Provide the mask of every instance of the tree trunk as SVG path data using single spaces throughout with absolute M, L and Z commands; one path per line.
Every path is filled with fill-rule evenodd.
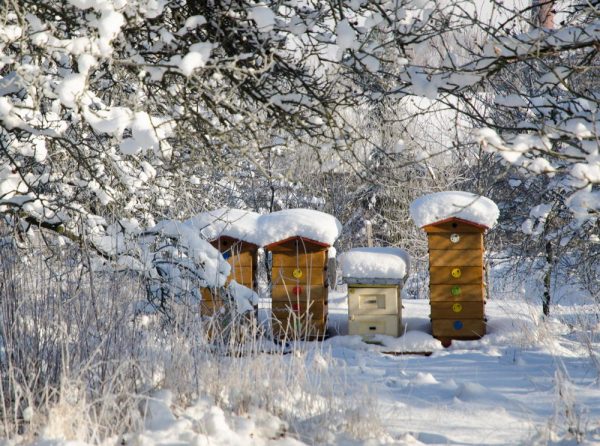
M 543 307 L 543 313 L 545 316 L 549 316 L 550 310 L 551 296 L 550 292 L 551 282 L 553 255 L 552 245 L 549 240 L 546 244 L 546 269 L 544 279 L 544 284 Z
M 534 10 L 534 21 L 537 27 L 549 29 L 554 29 L 555 5 L 555 0 L 534 0 L 533 2 Z

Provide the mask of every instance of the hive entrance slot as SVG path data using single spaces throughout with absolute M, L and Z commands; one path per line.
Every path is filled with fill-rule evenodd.
M 385 295 L 381 294 L 371 294 L 369 295 L 363 295 L 359 297 L 359 308 L 364 310 L 365 309 L 386 309 Z

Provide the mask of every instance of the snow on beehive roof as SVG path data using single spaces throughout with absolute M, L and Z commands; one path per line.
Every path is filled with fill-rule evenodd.
M 410 257 L 408 253 L 402 249 L 394 247 L 365 247 L 361 248 L 355 248 L 340 255 L 338 259 L 341 265 L 342 271 L 343 278 L 369 279 L 403 279 L 408 273 L 410 266 Z
M 499 209 L 493 201 L 485 197 L 468 192 L 458 191 L 445 191 L 426 195 L 415 200 L 410 207 L 410 215 L 417 226 L 422 227 L 442 221 L 454 217 L 490 228 L 494 226 L 499 216 Z
M 214 240 L 220 237 L 225 236 L 234 238 L 260 246 L 261 245 L 260 232 L 258 228 L 261 215 L 253 211 L 228 208 L 220 208 L 215 210 L 201 213 L 193 217 L 189 220 L 194 227 L 198 229 L 205 238 L 209 240 Z
M 319 211 L 307 209 L 288 209 L 264 215 L 259 218 L 258 224 L 259 236 L 262 242 L 262 246 L 270 245 L 297 236 L 315 241 L 329 246 L 333 244 L 340 234 L 342 227 L 340 222 L 333 216 Z

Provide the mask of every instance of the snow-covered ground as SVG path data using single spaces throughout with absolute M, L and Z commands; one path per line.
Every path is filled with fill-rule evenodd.
M 406 332 L 401 338 L 378 337 L 384 346 L 366 346 L 358 337 L 336 336 L 326 341 L 332 348 L 335 357 L 345 361 L 349 374 L 355 382 L 368 384 L 378 396 L 377 400 L 391 436 L 403 444 L 548 444 L 550 431 L 563 435 L 571 428 L 587 432 L 587 442 L 600 442 L 600 387 L 598 381 L 600 370 L 591 363 L 589 351 L 583 347 L 580 338 L 586 334 L 560 320 L 573 316 L 574 307 L 557 307 L 557 318 L 539 326 L 531 320 L 540 310 L 517 301 L 490 301 L 487 306 L 488 334 L 479 341 L 454 341 L 450 348 L 445 349 L 428 334 L 429 303 L 425 300 L 405 300 L 403 313 L 410 316 L 404 318 Z M 334 299 L 334 319 L 339 321 L 340 332 L 344 333 L 345 297 Z M 381 351 L 434 352 L 431 356 L 388 356 Z M 597 311 L 593 306 L 578 306 L 575 310 L 581 314 Z M 597 332 L 594 347 L 597 361 L 599 340 Z
M 515 293 L 498 293 L 487 303 L 488 334 L 479 341 L 454 341 L 448 349 L 430 336 L 429 301 L 404 299 L 403 320 L 405 331 L 402 337 L 375 336 L 367 344 L 359 336 L 347 336 L 347 296 L 342 288 L 330 295 L 330 326 L 334 335 L 323 342 L 303 343 L 293 354 L 281 355 L 271 364 L 306 364 L 302 379 L 318 387 L 315 400 L 306 402 L 303 394 L 271 406 L 271 410 L 247 404 L 245 409 L 227 410 L 227 401 L 235 392 L 224 397 L 219 407 L 212 399 L 201 395 L 190 405 L 183 407 L 168 390 L 159 391 L 148 403 L 144 431 L 123 437 L 107 439 L 106 444 L 158 445 L 293 445 L 304 444 L 495 445 L 543 445 L 600 444 L 600 336 L 599 305 L 572 290 L 572 300 L 565 294 L 559 304 L 552 307 L 553 317 L 543 322 L 539 304 Z M 49 429 L 36 442 L 40 445 L 75 445 L 83 443 L 63 441 Z M 269 387 L 269 379 L 278 380 L 278 370 L 264 370 L 254 385 L 257 393 Z M 250 359 L 241 358 L 236 367 L 252 367 Z M 388 352 L 413 353 L 394 356 Z M 304 375 L 314 374 L 314 381 Z M 342 404 L 351 404 L 346 411 Z

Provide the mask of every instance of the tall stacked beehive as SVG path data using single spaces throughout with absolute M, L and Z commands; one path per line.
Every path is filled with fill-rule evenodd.
M 221 252 L 223 256 L 231 266 L 231 272 L 227 280 L 227 284 L 232 280 L 251 289 L 254 289 L 258 246 L 254 244 L 233 237 L 225 236 L 221 236 L 211 242 L 214 247 Z M 204 316 L 211 316 L 221 309 L 224 304 L 224 296 L 219 294 L 219 289 L 214 289 L 202 288 L 201 314 Z
M 391 247 L 370 247 L 366 248 L 356 248 L 340 255 L 340 261 L 342 272 L 342 281 L 348 285 L 348 334 L 353 335 L 360 335 L 364 337 L 379 334 L 398 337 L 402 331 L 402 315 L 401 290 L 404 279 L 408 272 L 410 260 L 409 254 L 399 248 Z
M 272 293 L 272 324 L 274 336 L 280 338 L 300 338 L 311 339 L 325 336 L 328 309 L 327 254 L 330 245 L 317 241 L 297 236 L 273 243 L 265 247 L 271 254 L 272 267 L 271 271 Z
M 482 337 L 486 331 L 484 311 L 485 299 L 483 257 L 484 249 L 483 236 L 486 226 L 458 218 L 453 217 L 422 227 L 427 232 L 429 248 L 430 298 L 432 330 L 433 336 L 443 341 L 455 339 L 476 339 Z

